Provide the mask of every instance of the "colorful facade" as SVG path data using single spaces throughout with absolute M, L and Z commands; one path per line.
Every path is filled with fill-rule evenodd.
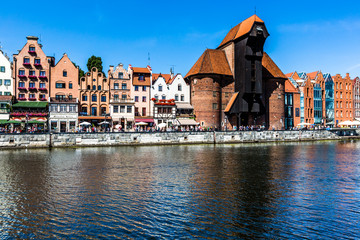
M 353 109 L 354 117 L 358 120 L 360 120 L 360 79 L 359 77 L 355 77 L 357 78 L 353 79 Z
M 338 126 L 341 122 L 353 120 L 354 116 L 353 117 L 352 96 L 352 81 L 350 78 L 349 74 L 347 73 L 344 79 L 340 74 L 338 74 L 332 77 L 334 82 L 334 103 L 335 121 L 335 125 Z
M 46 56 L 42 49 L 42 45 L 38 43 L 38 37 L 29 36 L 25 45 L 18 54 L 13 55 L 14 64 L 13 68 L 14 88 L 14 94 L 19 101 L 47 101 L 50 94 L 50 89 L 51 69 L 54 65 L 54 58 Z
M 8 56 L 6 55 L 0 50 L 0 95 L 13 95 L 13 85 L 12 70 L 10 60 Z

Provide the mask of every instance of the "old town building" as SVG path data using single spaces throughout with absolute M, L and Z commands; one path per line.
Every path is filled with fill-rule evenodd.
M 49 94 L 50 88 L 49 82 L 51 78 L 51 67 L 53 67 L 55 61 L 53 57 L 46 56 L 42 49 L 42 45 L 38 43 L 38 37 L 29 36 L 25 45 L 18 53 L 13 55 L 14 62 L 13 64 L 14 94 L 19 101 L 48 101 Z
M 348 73 L 347 73 L 345 77 L 344 78 L 339 74 L 336 75 L 332 77 L 334 82 L 334 103 L 335 121 L 335 125 L 337 126 L 341 123 L 345 121 L 353 120 L 353 110 L 352 103 L 353 105 L 352 96 L 352 88 L 353 90 L 352 81 Z
M 355 77 L 357 78 L 353 79 L 353 108 L 354 118 L 355 118 L 360 121 L 360 79 L 359 77 Z
M 0 95 L 13 95 L 13 87 L 12 70 L 10 60 L 8 56 L 6 55 L 0 50 Z
M 135 106 L 134 98 L 132 98 L 131 93 L 133 87 L 130 75 L 127 70 L 123 66 L 123 64 L 120 64 L 114 68 L 112 65 L 108 71 L 108 75 L 110 86 L 110 114 L 112 118 L 114 126 L 117 126 L 117 129 L 128 130 L 132 128 L 134 124 L 134 104 Z
M 288 80 L 285 81 L 285 99 L 284 97 L 285 105 L 285 129 L 291 129 L 298 126 L 299 123 L 300 125 L 300 91 L 297 86 L 299 86 L 297 84 L 288 79 Z
M 267 128 L 276 129 L 284 129 L 284 86 L 286 77 L 272 60 L 263 50 L 263 46 L 268 35 L 264 22 L 258 16 L 254 15 L 231 29 L 216 50 L 207 49 L 190 70 L 185 77 L 190 85 L 191 101 L 197 121 L 201 122 L 201 126 L 219 129 L 229 127 L 238 127 L 246 125 L 262 125 Z
M 50 97 L 49 108 L 49 120 L 51 131 L 56 132 L 75 132 L 77 128 L 78 124 L 78 98 L 60 97 L 62 98 L 56 97 Z
M 323 76 L 325 84 L 325 125 L 328 126 L 333 126 L 335 122 L 334 115 L 334 83 L 330 73 L 325 73 Z
M 65 53 L 63 56 L 54 67 L 51 68 L 50 92 L 50 97 L 58 99 L 66 98 L 73 99 L 79 99 L 79 68 L 75 66 Z
M 150 94 L 151 89 L 152 71 L 149 65 L 145 68 L 135 67 L 129 66 L 129 71 L 132 83 L 133 88 L 131 92 L 131 98 L 134 98 L 135 106 L 134 112 L 135 114 L 135 123 L 143 122 L 148 124 L 148 126 L 152 126 L 154 122 L 152 115 L 151 103 Z
M 80 94 L 79 92 L 80 100 L 80 106 L 79 121 L 81 122 L 85 121 L 91 123 L 92 125 L 96 125 L 102 122 L 107 122 L 111 120 L 109 112 L 109 97 L 110 93 L 109 88 L 109 82 L 106 76 L 101 72 L 99 72 L 97 68 L 93 67 L 90 72 L 85 73 L 85 75 L 80 80 Z

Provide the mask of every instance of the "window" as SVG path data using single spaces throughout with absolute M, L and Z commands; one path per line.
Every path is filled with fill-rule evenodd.
M 106 102 L 106 95 L 102 95 L 101 98 L 101 102 Z
M 40 94 L 39 97 L 41 99 L 45 99 L 45 95 L 44 94 Z
M 146 108 L 142 108 L 142 116 L 146 116 Z
M 92 90 L 96 90 L 96 85 L 93 85 Z
M 126 94 L 122 94 L 122 100 L 126 100 L 127 99 L 127 95 Z
M 69 85 L 69 89 L 72 89 L 73 87 L 73 85 L 70 81 Z
M 67 71 L 65 70 L 63 70 L 63 77 L 67 77 Z
M 135 107 L 135 116 L 139 116 L 138 107 Z
M 166 96 L 164 95 L 162 95 L 162 100 L 165 100 L 166 98 Z
M 39 58 L 35 58 L 37 59 L 34 59 L 34 64 L 37 65 L 41 65 L 41 60 Z
M 179 97 L 177 93 L 175 96 L 175 101 L 179 101 Z
M 0 72 L 1 72 L 5 73 L 5 66 L 0 66 Z
M 66 112 L 67 110 L 67 108 L 65 104 L 61 104 L 60 107 L 60 112 Z
M 65 99 L 65 95 L 57 95 L 54 97 L 58 100 L 62 100 Z
M 118 73 L 118 78 L 123 79 L 123 73 L 121 72 Z
M 29 73 L 30 76 L 35 76 L 35 71 L 34 70 L 30 70 Z
M 216 91 L 213 91 L 213 97 L 216 97 Z
M 35 98 L 35 94 L 29 94 L 29 99 L 34 99 Z
M 35 47 L 33 46 L 29 46 L 29 52 L 35 52 Z
M 115 99 L 113 100 L 119 100 L 119 95 L 117 94 L 115 94 L 113 98 Z
M 158 87 L 158 91 L 161 92 L 162 90 L 162 85 L 159 85 Z
M 68 97 L 70 100 L 73 99 L 73 97 L 70 93 Z
M 33 82 L 29 82 L 29 88 L 35 88 L 35 83 Z
M 182 85 L 180 84 L 178 84 L 178 91 L 182 91 Z
M 8 95 L 7 96 L 11 95 L 11 92 L 4 92 L 4 95 Z
M 154 97 L 157 101 L 158 99 L 158 95 L 155 95 Z
M 91 115 L 93 116 L 97 116 L 97 107 L 91 107 Z
M 53 112 L 57 112 L 58 110 L 58 108 L 56 104 L 54 104 L 50 106 L 50 111 Z
M 127 89 L 127 84 L 126 83 L 122 83 L 122 89 L 125 90 Z
M 142 89 L 143 92 L 147 91 L 146 90 L 146 86 L 143 86 Z
M 22 63 L 26 64 L 30 64 L 30 59 L 28 58 L 24 58 L 24 62 Z
M 184 99 L 184 95 L 181 95 L 181 101 L 186 101 Z
M 65 88 L 65 83 L 56 83 L 56 88 Z
M 0 79 L 0 85 L 2 85 L 2 79 Z
M 125 106 L 120 106 L 120 113 L 125 113 Z
M 25 82 L 19 82 L 18 85 L 18 87 L 24 88 L 25 86 Z
M 46 75 L 45 76 L 45 71 L 40 71 L 40 76 L 45 77 Z
M 137 96 L 135 96 L 135 102 L 139 102 L 139 97 Z
M 127 113 L 132 113 L 132 106 L 127 106 Z
M 97 96 L 98 95 L 94 94 L 92 96 L 92 101 L 95 102 L 97 101 Z
M 219 109 L 218 108 L 218 104 L 217 103 L 213 103 L 212 105 L 212 109 L 215 110 Z
M 140 81 L 144 81 L 145 80 L 144 75 L 139 75 L 138 80 Z
M 98 90 L 101 90 L 101 85 L 98 85 Z
M 134 86 L 134 90 L 137 91 L 139 91 L 138 86 Z
M 113 107 L 113 111 L 114 113 L 118 113 L 119 109 L 120 108 L 116 105 L 114 106 Z
M 87 115 L 87 107 L 82 107 L 81 110 L 82 115 Z
M 20 69 L 19 72 L 19 76 L 24 76 L 25 74 L 25 70 Z
M 45 83 L 39 83 L 39 88 L 44 88 L 42 89 L 46 88 Z
M 143 96 L 142 98 L 142 102 L 146 102 L 146 96 Z
M 114 83 L 114 89 L 119 89 L 119 83 Z
M 106 115 L 106 107 L 101 107 L 101 115 Z
M 20 94 L 18 95 L 19 99 L 24 99 L 25 98 L 25 94 Z

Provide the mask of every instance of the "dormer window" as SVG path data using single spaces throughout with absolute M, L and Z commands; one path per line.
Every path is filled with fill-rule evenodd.
M 145 79 L 144 75 L 139 75 L 138 80 L 140 81 L 144 81 Z

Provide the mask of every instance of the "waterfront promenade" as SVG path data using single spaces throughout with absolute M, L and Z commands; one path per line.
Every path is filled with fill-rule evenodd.
M 360 130 L 356 129 L 336 129 L 332 130 L 307 130 L 285 131 L 212 131 L 196 132 L 192 131 L 186 132 L 114 132 L 88 133 L 50 133 L 28 134 L 0 134 L 0 148 L 36 148 L 59 147 L 76 147 L 99 146 L 156 145 L 187 144 L 213 144 L 236 143 L 249 143 L 272 142 L 301 141 L 334 140 L 352 137 L 355 138 L 360 135 Z

